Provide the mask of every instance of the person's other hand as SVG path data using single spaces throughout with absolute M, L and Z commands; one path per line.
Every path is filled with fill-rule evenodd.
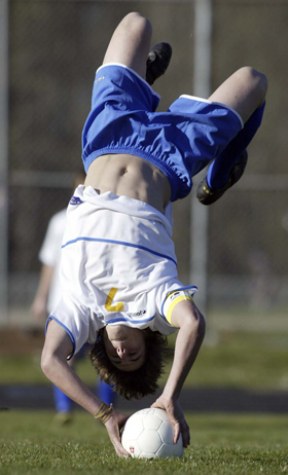
M 190 444 L 190 430 L 185 418 L 184 413 L 178 401 L 168 400 L 163 395 L 159 395 L 161 396 L 152 404 L 152 407 L 164 409 L 166 412 L 171 423 L 173 428 L 174 438 L 174 443 L 176 443 L 181 432 L 184 449 Z

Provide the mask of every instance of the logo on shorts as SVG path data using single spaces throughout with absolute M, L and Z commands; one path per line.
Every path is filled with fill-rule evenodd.
M 101 81 L 105 79 L 105 76 L 100 76 L 98 77 L 97 77 L 95 81 L 96 83 Z

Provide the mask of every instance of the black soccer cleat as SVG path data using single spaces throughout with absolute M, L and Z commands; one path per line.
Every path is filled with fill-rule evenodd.
M 216 201 L 224 194 L 226 190 L 233 186 L 237 182 L 238 182 L 243 174 L 247 164 L 248 158 L 248 154 L 246 150 L 241 154 L 238 161 L 231 170 L 229 179 L 226 185 L 222 188 L 213 190 L 207 183 L 206 176 L 199 184 L 197 190 L 197 197 L 200 202 L 204 205 L 210 205 Z
M 155 44 L 149 53 L 146 64 L 146 80 L 151 86 L 160 76 L 164 74 L 168 67 L 172 56 L 172 46 L 168 43 L 163 42 Z

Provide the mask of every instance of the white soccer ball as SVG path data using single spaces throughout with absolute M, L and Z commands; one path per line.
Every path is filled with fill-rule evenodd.
M 154 458 L 181 457 L 184 452 L 181 434 L 176 444 L 173 441 L 173 429 L 168 419 L 166 412 L 159 408 L 147 408 L 139 411 L 130 416 L 125 425 L 122 435 L 122 446 L 130 453 L 133 458 Z

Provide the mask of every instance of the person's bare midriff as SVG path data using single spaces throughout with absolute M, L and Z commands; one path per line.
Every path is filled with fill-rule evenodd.
M 133 155 L 123 154 L 102 155 L 95 159 L 89 167 L 85 181 L 85 186 L 91 186 L 99 192 L 102 193 L 109 191 L 119 195 L 124 195 L 147 203 L 162 212 L 169 201 L 171 192 L 169 181 L 161 171 L 146 160 Z

